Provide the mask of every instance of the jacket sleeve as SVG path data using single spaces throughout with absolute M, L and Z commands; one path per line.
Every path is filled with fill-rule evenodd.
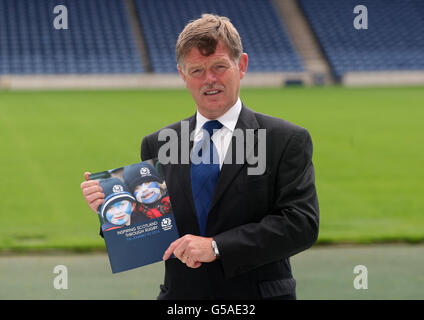
M 149 137 L 145 136 L 142 141 L 140 150 L 141 161 L 145 161 L 153 158 L 154 157 L 151 152 L 149 145 L 148 138 Z
M 319 208 L 315 185 L 314 168 L 312 162 L 312 142 L 308 131 L 302 128 L 293 134 L 276 167 L 276 181 L 275 186 L 276 194 L 272 211 L 264 215 L 259 222 L 246 224 L 219 234 L 214 237 L 219 249 L 222 263 L 226 277 L 232 277 L 269 263 L 275 262 L 294 255 L 312 246 L 316 241 L 318 236 L 319 216 Z

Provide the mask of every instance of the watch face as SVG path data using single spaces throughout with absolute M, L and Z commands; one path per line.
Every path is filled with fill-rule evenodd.
M 212 246 L 214 253 L 215 256 L 219 256 L 219 253 L 216 242 L 214 241 L 212 241 Z

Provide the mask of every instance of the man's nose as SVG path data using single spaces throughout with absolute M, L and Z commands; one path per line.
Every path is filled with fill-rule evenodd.
M 206 73 L 205 78 L 205 82 L 208 83 L 215 83 L 217 80 L 216 74 L 211 70 L 207 70 Z

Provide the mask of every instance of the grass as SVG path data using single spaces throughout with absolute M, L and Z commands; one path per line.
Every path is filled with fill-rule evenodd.
M 70 249 L 80 251 L 104 248 L 104 241 L 98 235 L 98 218 L 86 207 L 80 188 L 84 171 L 99 171 L 139 161 L 140 144 L 143 136 L 194 113 L 195 107 L 188 92 L 177 90 L 153 91 L 106 91 L 0 92 L 0 170 L 1 180 L 0 250 Z M 424 168 L 424 133 L 422 126 L 424 115 L 424 90 L 420 88 L 332 88 L 242 89 L 241 96 L 244 103 L 254 110 L 283 118 L 307 128 L 310 132 L 314 143 L 314 163 L 316 171 L 316 181 L 321 210 L 320 243 L 352 242 L 359 243 L 407 241 L 419 242 L 424 240 L 423 190 Z
M 424 247 L 420 245 L 388 245 L 349 246 L 315 247 L 291 258 L 293 274 L 297 282 L 296 292 L 298 300 L 388 300 L 399 299 L 420 300 L 424 299 L 424 276 L 422 271 L 424 263 Z M 47 254 L 39 255 L 33 254 L 0 256 L 0 274 L 8 276 L 0 277 L 0 299 L 17 299 L 21 300 L 34 299 L 72 300 L 111 299 L 117 300 L 126 299 L 136 300 L 145 299 L 156 299 L 164 278 L 164 263 L 161 262 L 115 274 L 111 273 L 110 265 L 106 254 L 83 254 L 71 255 L 64 252 L 60 254 Z M 57 275 L 53 271 L 56 265 L 65 265 L 68 271 L 68 290 L 56 290 L 52 284 Z M 354 280 L 357 275 L 353 272 L 356 265 L 364 265 L 367 269 L 368 290 L 356 290 L 353 285 Z

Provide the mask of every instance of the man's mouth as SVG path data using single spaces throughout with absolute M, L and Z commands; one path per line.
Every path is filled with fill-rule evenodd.
M 201 93 L 202 94 L 206 96 L 213 96 L 219 94 L 225 90 L 224 86 L 220 85 L 204 85 L 206 86 L 202 87 L 200 91 Z
M 218 94 L 223 91 L 219 90 L 209 90 L 211 91 L 207 91 L 203 94 L 209 96 Z

